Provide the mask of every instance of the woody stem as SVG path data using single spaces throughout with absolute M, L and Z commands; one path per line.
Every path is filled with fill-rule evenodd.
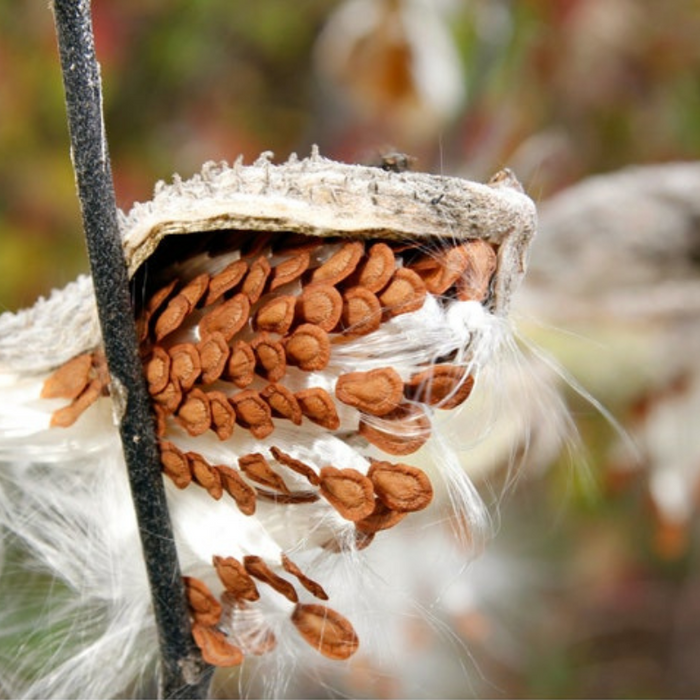
M 161 695 L 168 698 L 200 698 L 207 694 L 212 669 L 204 664 L 192 639 L 186 601 L 161 474 L 160 457 L 139 355 L 126 265 L 118 227 L 116 203 L 102 112 L 101 82 L 95 51 L 89 0 L 54 0 L 54 12 L 65 93 L 72 157 L 105 352 L 111 377 L 111 390 L 116 412 L 120 418 L 120 432 L 142 544 L 160 643 L 162 676 Z

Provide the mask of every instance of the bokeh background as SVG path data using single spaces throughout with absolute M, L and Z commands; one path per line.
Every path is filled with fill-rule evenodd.
M 156 180 L 192 176 L 206 160 L 250 160 L 269 149 L 281 160 L 319 144 L 323 154 L 350 162 L 374 163 L 393 151 L 412 155 L 416 169 L 483 180 L 505 165 L 514 169 L 530 195 L 540 204 L 590 175 L 616 171 L 629 165 L 700 160 L 700 2 L 691 0 L 352 0 L 93 0 L 95 32 L 104 85 L 104 108 L 119 206 L 150 198 Z M 456 630 L 467 646 L 472 683 L 462 693 L 490 697 L 697 697 L 700 691 L 700 571 L 696 506 L 675 521 L 660 516 L 649 487 L 651 463 L 619 456 L 619 435 L 592 405 L 573 392 L 563 389 L 579 428 L 585 450 L 564 455 L 525 474 L 499 506 L 499 531 L 490 556 L 503 559 L 521 584 L 495 610 L 477 605 Z M 71 168 L 62 91 L 51 13 L 44 0 L 0 0 L 0 310 L 17 310 L 87 270 Z M 607 395 L 605 380 L 587 369 L 593 392 L 631 432 L 659 397 L 632 377 L 624 391 Z M 688 413 L 680 407 L 676 420 L 700 426 L 700 415 Z M 372 685 L 347 691 L 371 694 L 398 692 Z M 700 458 L 684 485 L 697 490 Z M 560 359 L 578 377 L 576 361 L 564 353 Z M 605 350 L 593 364 L 604 374 Z M 583 341 L 588 355 L 601 346 Z

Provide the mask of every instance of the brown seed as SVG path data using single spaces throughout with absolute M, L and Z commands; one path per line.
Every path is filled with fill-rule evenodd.
M 172 442 L 161 440 L 160 444 L 161 464 L 163 472 L 171 479 L 177 488 L 184 489 L 191 483 L 192 475 L 189 462 L 187 458 Z
M 90 380 L 90 371 L 92 367 L 92 356 L 90 352 L 75 357 L 65 363 L 46 379 L 42 388 L 41 399 L 51 399 L 60 398 L 74 400 L 85 390 Z
M 222 485 L 227 492 L 235 501 L 240 511 L 245 515 L 254 515 L 256 508 L 256 492 L 250 485 L 246 483 L 237 470 L 224 465 L 217 465 L 216 469 L 219 473 Z
M 313 422 L 329 430 L 335 430 L 339 428 L 340 422 L 332 397 L 324 389 L 317 387 L 314 387 L 294 393 L 304 416 L 308 418 Z
M 224 376 L 235 384 L 240 388 L 248 386 L 254 379 L 256 360 L 254 353 L 249 344 L 244 341 L 236 341 L 233 347 Z
M 274 339 L 268 332 L 262 332 L 250 341 L 250 346 L 255 355 L 256 361 L 256 372 L 271 382 L 279 381 L 286 374 L 286 361 L 285 350 L 281 342 Z
M 297 604 L 291 616 L 292 622 L 308 644 L 330 659 L 337 660 L 345 660 L 355 653 L 359 645 L 359 640 L 350 622 L 344 617 L 335 611 L 327 607 L 315 604 Z
M 222 606 L 214 596 L 204 582 L 194 577 L 184 576 L 183 580 L 188 601 L 190 608 L 197 623 L 207 626 L 212 626 L 217 625 L 221 617 Z
M 294 319 L 296 301 L 296 297 L 291 295 L 282 295 L 274 298 L 264 304 L 258 311 L 256 315 L 255 324 L 257 329 L 263 331 L 267 331 L 283 335 L 288 332 Z
M 428 369 L 413 375 L 405 388 L 407 398 L 443 409 L 453 409 L 465 401 L 471 393 L 474 383 L 473 377 L 467 375 L 466 368 L 454 365 L 436 365 Z
M 72 425 L 82 414 L 91 405 L 99 398 L 102 393 L 103 384 L 97 379 L 93 379 L 79 396 L 69 405 L 55 411 L 52 415 L 50 423 L 50 427 L 59 427 L 66 428 Z
M 242 285 L 242 291 L 248 298 L 251 304 L 256 303 L 259 299 L 264 291 L 267 280 L 270 275 L 271 269 L 268 259 L 264 256 L 260 256 L 251 266 Z
M 232 289 L 242 280 L 248 269 L 247 263 L 243 260 L 236 260 L 228 265 L 226 268 L 212 277 L 209 283 L 208 292 L 204 302 L 205 307 L 212 304 L 224 294 Z
M 190 343 L 184 343 L 172 346 L 168 351 L 171 359 L 170 370 L 171 379 L 178 384 L 183 391 L 187 391 L 193 387 L 197 379 L 201 373 L 201 363 L 199 354 L 194 344 Z
M 211 411 L 207 394 L 201 390 L 196 388 L 189 391 L 184 398 L 184 400 L 175 417 L 176 421 L 192 436 L 197 436 L 201 435 L 209 429 L 211 425 Z
M 298 299 L 296 308 L 298 316 L 302 321 L 313 324 L 328 332 L 332 331 L 340 320 L 343 306 L 341 294 L 335 287 L 327 284 L 314 284 L 304 288 Z
M 395 260 L 393 251 L 386 243 L 376 243 L 370 248 L 366 259 L 361 263 L 353 278 L 353 282 L 371 292 L 377 293 L 384 288 L 391 278 L 394 272 L 395 266 Z
M 233 557 L 227 557 L 213 556 L 213 564 L 222 583 L 230 594 L 231 593 L 236 601 L 245 600 L 253 602 L 261 598 L 254 581 L 246 570 L 242 563 Z
M 350 338 L 365 335 L 378 329 L 382 321 L 381 303 L 375 294 L 363 287 L 354 287 L 343 293 L 342 327 L 344 335 Z
M 249 430 L 254 437 L 258 439 L 262 439 L 268 436 L 274 429 L 274 425 L 272 421 L 271 409 L 255 390 L 245 390 L 235 394 L 229 398 L 236 412 L 236 420 L 239 425 Z
M 458 299 L 462 301 L 474 300 L 482 301 L 487 297 L 491 279 L 497 267 L 497 255 L 493 247 L 483 240 L 473 240 L 463 244 L 469 248 L 469 262 L 466 270 L 457 281 L 456 286 Z
M 409 268 L 401 268 L 396 270 L 389 284 L 379 296 L 381 303 L 388 318 L 420 309 L 423 305 L 427 291 L 425 284 L 418 274 Z
M 245 326 L 248 320 L 250 309 L 250 303 L 246 294 L 238 294 L 213 309 L 202 318 L 199 323 L 200 334 L 202 338 L 215 332 L 220 331 L 228 342 Z
M 148 384 L 148 389 L 150 394 L 156 394 L 164 390 L 170 378 L 170 368 L 171 360 L 169 355 L 166 350 L 159 346 L 155 346 L 152 351 L 152 354 L 146 365 L 145 370 L 146 377 Z
M 152 397 L 155 402 L 164 410 L 167 415 L 174 413 L 182 401 L 183 395 L 178 383 L 171 379 L 162 391 Z
M 192 309 L 194 309 L 205 293 L 207 291 L 210 280 L 209 273 L 202 273 L 190 281 L 178 294 L 181 295 L 187 299 Z
M 289 600 L 296 603 L 298 600 L 298 596 L 294 587 L 290 582 L 273 572 L 261 557 L 250 555 L 244 557 L 243 563 L 247 572 L 252 576 L 266 583 Z
M 282 477 L 273 470 L 263 455 L 259 453 L 254 453 L 242 456 L 238 460 L 239 468 L 251 480 L 273 489 L 282 493 L 289 494 L 290 492 Z
M 199 354 L 202 369 L 201 380 L 202 384 L 210 384 L 214 382 L 221 376 L 227 363 L 230 351 L 226 340 L 223 334 L 219 332 L 212 332 L 196 345 Z
M 355 523 L 356 527 L 360 532 L 368 534 L 373 534 L 379 531 L 389 529 L 397 524 L 404 519 L 407 513 L 393 510 L 388 507 L 381 501 L 378 498 L 375 503 L 375 507 L 372 513 L 362 520 Z
M 178 282 L 178 278 L 175 278 L 152 294 L 147 303 L 145 308 L 149 318 L 158 311 L 174 290 Z
M 403 455 L 410 454 L 420 449 L 430 436 L 431 428 L 429 419 L 419 406 L 412 404 L 402 404 L 394 411 L 380 418 L 368 416 L 361 418 L 357 432 L 375 446 L 392 455 Z
M 206 489 L 215 500 L 221 499 L 223 492 L 223 488 L 219 471 L 213 466 L 208 463 L 203 456 L 195 452 L 187 452 L 186 456 L 189 462 L 194 481 L 202 487 Z
M 364 252 L 364 244 L 361 240 L 352 242 L 344 243 L 337 252 L 332 255 L 327 261 L 317 268 L 311 274 L 311 281 L 315 283 L 323 283 L 333 285 L 338 283 L 350 275 L 356 268 Z
M 337 469 L 330 466 L 322 468 L 320 474 L 320 493 L 346 520 L 357 521 L 361 520 L 372 513 L 375 503 L 373 486 L 370 479 L 355 469 Z
M 207 627 L 195 622 L 192 627 L 192 634 L 194 639 L 202 654 L 202 659 L 213 666 L 222 667 L 232 667 L 240 665 L 243 661 L 244 657 L 243 652 L 237 647 L 230 643 L 224 634 L 215 628 L 211 627 Z
M 280 417 L 291 420 L 296 426 L 301 424 L 303 415 L 299 404 L 293 393 L 287 388 L 281 384 L 277 383 L 271 383 L 260 392 L 260 396 L 267 402 L 271 409 L 273 416 Z
M 322 600 L 328 600 L 328 596 L 322 586 L 318 583 L 304 574 L 298 566 L 293 562 L 283 553 L 281 556 L 283 568 L 289 573 L 296 577 L 305 588 L 316 597 Z
M 186 297 L 178 294 L 169 301 L 164 311 L 161 313 L 156 322 L 154 331 L 156 340 L 159 341 L 167 335 L 179 328 L 192 310 L 192 306 Z
M 346 404 L 371 415 L 382 416 L 397 408 L 403 397 L 403 382 L 399 374 L 392 368 L 386 367 L 364 372 L 354 372 L 343 374 L 338 378 L 335 389 L 336 398 Z
M 308 269 L 310 262 L 310 255 L 308 251 L 301 250 L 297 252 L 292 256 L 274 267 L 272 271 L 270 286 L 270 290 L 272 291 L 283 285 L 293 281 L 298 278 Z
M 301 324 L 287 340 L 285 346 L 288 363 L 296 366 L 305 371 L 311 371 L 320 370 L 326 367 L 330 358 L 330 343 L 327 332 L 312 324 Z
M 220 440 L 226 440 L 230 438 L 234 431 L 236 415 L 235 410 L 224 393 L 220 391 L 210 391 L 207 395 L 209 402 L 211 413 L 211 427 L 217 435 Z
M 303 462 L 292 457 L 275 446 L 271 446 L 270 450 L 275 460 L 279 463 L 290 468 L 297 473 L 303 476 L 314 486 L 318 486 L 320 482 L 318 475 L 314 469 Z
M 469 254 L 465 245 L 459 245 L 448 248 L 439 253 L 409 266 L 421 276 L 429 293 L 437 295 L 444 294 L 462 275 L 466 270 L 469 263 Z
M 392 464 L 388 462 L 374 462 L 370 468 L 367 475 L 373 484 L 376 495 L 387 507 L 395 511 L 404 512 L 412 512 L 424 509 L 431 502 L 433 495 L 433 489 L 429 478 L 426 473 L 415 467 L 405 464 Z

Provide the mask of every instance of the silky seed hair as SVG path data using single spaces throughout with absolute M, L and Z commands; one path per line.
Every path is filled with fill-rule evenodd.
M 501 173 L 485 186 L 450 178 L 343 165 L 314 154 L 309 159 L 273 166 L 267 154 L 251 166 L 208 165 L 193 180 L 158 186 L 152 202 L 135 206 L 122 222 L 141 356 L 161 453 L 161 460 L 196 641 L 206 661 L 220 667 L 237 667 L 247 659 L 299 651 L 299 643 L 336 662 L 351 658 L 363 644 L 352 613 L 362 607 L 361 585 L 354 593 L 332 570 L 347 572 L 344 559 L 361 573 L 363 552 L 419 512 L 451 502 L 461 538 L 477 547 L 487 534 L 488 514 L 442 424 L 449 413 L 457 416 L 480 387 L 482 370 L 498 360 L 498 350 L 510 333 L 506 317 L 510 297 L 523 274 L 528 243 L 534 232 L 534 208 L 510 173 Z M 1 316 L 0 327 L 21 334 L 26 353 L 0 343 L 4 391 L 13 407 L 0 413 L 3 427 L 11 428 L 0 444 L 3 458 L 16 463 L 20 442 L 41 445 L 42 477 L 57 484 L 51 528 L 59 516 L 86 533 L 114 569 L 129 543 L 132 562 L 138 549 L 135 523 L 123 504 L 115 511 L 103 486 L 126 478 L 108 405 L 116 395 L 100 351 L 89 288 L 83 281 L 22 314 Z M 104 598 L 98 586 L 83 594 L 98 606 L 116 607 L 129 619 L 124 658 L 136 652 L 153 631 L 142 569 L 136 564 L 125 593 Z M 71 574 L 54 565 L 60 537 L 28 535 L 16 525 L 39 500 L 3 498 L 3 520 L 70 585 Z M 28 694 L 75 692 L 67 673 L 79 668 L 76 655 L 28 687 Z M 50 335 L 54 316 L 68 304 L 74 307 L 75 334 L 62 338 L 70 348 L 56 355 Z M 111 506 L 98 515 L 83 505 L 77 514 L 65 510 L 91 484 Z M 84 684 L 85 695 L 115 693 L 115 679 L 102 676 Z M 109 628 L 87 641 L 79 655 L 117 643 Z M 20 493 L 41 471 L 18 465 L 11 474 Z M 108 477 L 89 468 L 96 455 L 107 455 Z M 130 661 L 131 676 L 147 662 Z M 79 556 L 87 571 L 95 563 Z

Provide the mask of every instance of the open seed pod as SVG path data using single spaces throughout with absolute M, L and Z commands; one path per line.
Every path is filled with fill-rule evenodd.
M 479 387 L 479 372 L 494 356 L 509 327 L 503 322 L 512 294 L 524 273 L 527 250 L 535 229 L 534 205 L 510 173 L 502 171 L 485 186 L 454 178 L 339 164 L 315 154 L 274 166 L 266 154 L 251 166 L 207 164 L 192 180 L 158 185 L 153 201 L 137 205 L 121 220 L 144 370 L 158 436 L 171 513 L 188 588 L 195 638 L 207 661 L 226 667 L 272 650 L 287 627 L 330 659 L 346 659 L 361 644 L 351 622 L 331 606 L 336 591 L 313 576 L 318 557 L 358 551 L 433 500 L 435 474 L 447 480 L 470 537 L 476 540 L 485 521 L 480 503 L 435 417 L 457 411 Z M 83 279 L 22 314 L 1 316 L 0 364 L 6 372 L 35 377 L 40 402 L 34 406 L 32 431 L 16 426 L 15 437 L 77 444 L 82 424 L 113 432 L 94 412 L 112 390 L 98 351 L 100 341 L 89 283 Z

